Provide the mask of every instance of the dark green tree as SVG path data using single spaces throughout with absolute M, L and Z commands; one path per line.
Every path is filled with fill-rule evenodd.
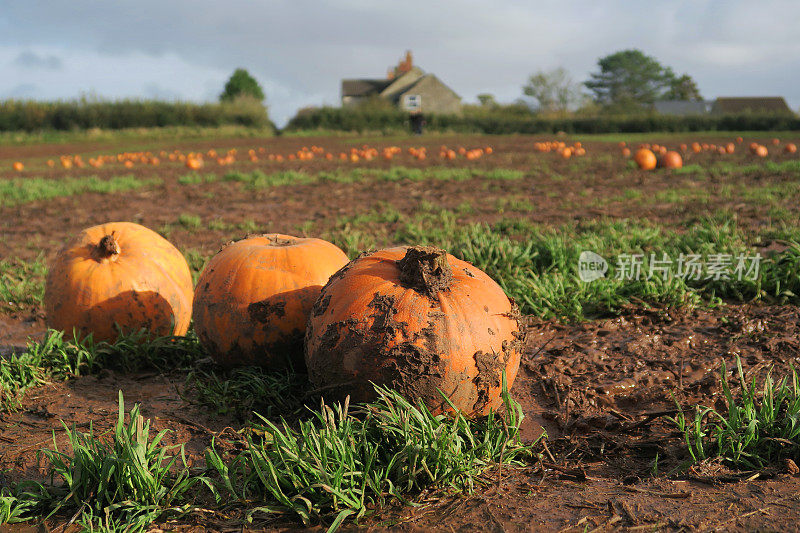
M 684 74 L 678 77 L 673 77 L 668 89 L 661 99 L 668 100 L 674 100 L 697 101 L 703 100 L 696 82 L 688 74 Z
M 265 98 L 263 90 L 257 81 L 244 68 L 237 68 L 226 83 L 223 91 L 219 98 L 221 102 L 232 101 L 240 97 L 248 97 L 262 102 Z
M 672 70 L 661 65 L 655 58 L 646 55 L 638 49 L 619 51 L 598 60 L 599 72 L 591 74 L 591 79 L 583 83 L 593 94 L 596 101 L 600 104 L 608 107 L 625 108 L 646 107 L 662 97 L 670 87 L 675 77 Z

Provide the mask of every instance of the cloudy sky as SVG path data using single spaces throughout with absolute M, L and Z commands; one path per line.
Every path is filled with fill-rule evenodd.
M 308 105 L 337 104 L 341 77 L 380 77 L 411 48 L 418 66 L 437 75 L 469 102 L 482 92 L 494 93 L 500 102 L 518 98 L 527 75 L 537 70 L 565 66 L 576 80 L 583 80 L 595 69 L 597 58 L 621 49 L 637 47 L 680 73 L 687 72 L 695 78 L 704 96 L 785 96 L 794 110 L 800 107 L 800 8 L 798 0 L 744 0 L 628 1 L 566 0 L 561 2 L 528 0 L 241 0 L 211 1 L 201 0 L 0 0 L 0 98 L 56 99 L 92 95 L 105 98 L 158 98 L 214 101 L 234 67 L 246 67 L 264 86 L 272 118 L 282 125 L 298 108 Z

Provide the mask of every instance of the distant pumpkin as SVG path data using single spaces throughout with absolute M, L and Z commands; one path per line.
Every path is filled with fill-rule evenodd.
M 683 165 L 682 157 L 678 152 L 674 151 L 668 151 L 663 154 L 658 163 L 658 167 L 672 169 L 681 168 Z
M 191 274 L 185 258 L 175 247 L 158 234 L 140 225 L 127 222 L 114 222 L 86 228 L 64 246 L 51 265 L 47 276 L 44 303 L 47 326 L 63 331 L 72 339 L 74 329 L 81 338 L 91 333 L 95 341 L 114 342 L 120 330 L 125 333 L 146 329 L 156 335 L 184 335 L 189 328 L 193 287 Z
M 657 163 L 657 159 L 654 153 L 649 149 L 645 148 L 641 148 L 636 151 L 634 156 L 634 160 L 640 169 L 647 170 L 651 170 L 656 168 Z
M 787 143 L 784 148 L 784 152 L 788 154 L 794 154 L 797 150 L 797 146 L 793 143 Z

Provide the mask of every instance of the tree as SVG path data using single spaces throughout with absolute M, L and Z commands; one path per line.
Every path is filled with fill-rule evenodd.
M 487 93 L 477 94 L 477 98 L 481 107 L 488 108 L 497 108 L 498 104 L 494 96 L 494 95 Z
M 574 82 L 569 73 L 564 68 L 560 67 L 549 71 L 539 71 L 529 77 L 528 81 L 523 87 L 523 94 L 534 99 L 539 110 L 543 112 L 565 112 L 579 103 L 581 99 L 580 85 Z
M 241 97 L 247 97 L 252 98 L 260 102 L 265 99 L 264 93 L 258 82 L 243 68 L 237 68 L 226 83 L 223 91 L 219 98 L 221 102 L 232 101 Z
M 669 88 L 661 99 L 668 100 L 701 101 L 702 97 L 695 81 L 688 74 L 684 74 L 678 77 L 674 77 L 670 82 Z
M 663 67 L 655 58 L 646 55 L 639 50 L 633 49 L 617 52 L 602 58 L 598 62 L 601 72 L 590 74 L 591 78 L 583 84 L 594 93 L 594 98 L 599 104 L 609 107 L 616 107 L 625 108 L 646 106 L 661 98 L 666 91 L 670 88 L 675 77 L 671 69 Z

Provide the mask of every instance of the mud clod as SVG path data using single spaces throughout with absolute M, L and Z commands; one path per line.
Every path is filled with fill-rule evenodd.
M 498 388 L 501 384 L 502 376 L 502 372 L 505 366 L 502 360 L 497 354 L 478 351 L 473 356 L 478 372 L 477 376 L 473 380 L 476 386 L 478 398 L 474 405 L 474 409 L 478 411 L 482 410 L 491 400 L 489 393 L 491 388 Z
M 248 306 L 248 313 L 252 321 L 263 323 L 267 323 L 273 318 L 280 318 L 285 316 L 285 311 L 286 301 L 271 301 L 268 299 L 258 302 L 254 302 Z
M 399 280 L 403 286 L 429 296 L 434 296 L 439 292 L 449 290 L 453 277 L 451 268 L 447 260 L 447 255 L 445 251 L 434 247 L 417 246 L 419 247 L 409 247 L 404 258 L 397 262 L 400 270 Z
M 101 258 L 105 258 L 117 255 L 122 251 L 114 235 L 115 232 L 112 233 L 103 237 L 99 242 L 96 249 L 97 255 Z

